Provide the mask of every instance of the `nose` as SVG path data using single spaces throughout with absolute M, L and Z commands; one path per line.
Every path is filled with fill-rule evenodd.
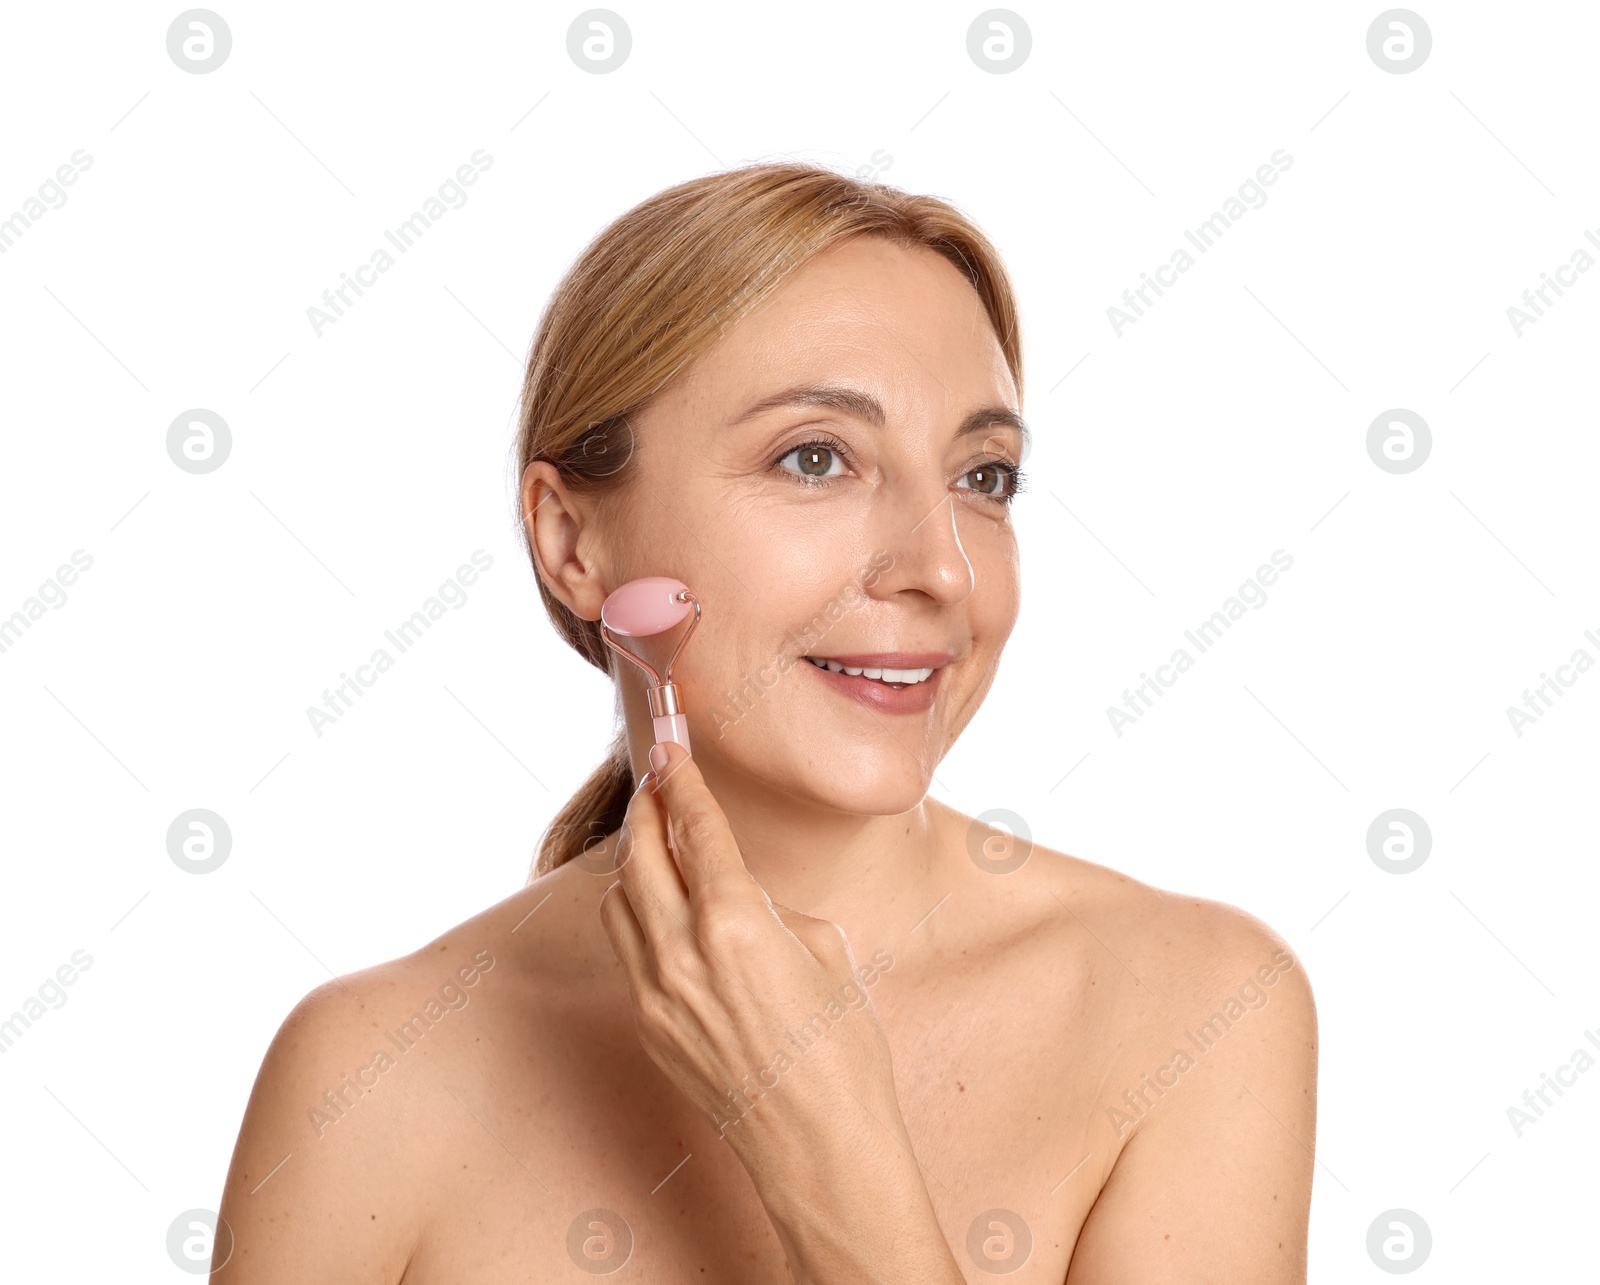
M 894 562 L 880 575 L 871 590 L 872 597 L 886 599 L 906 589 L 921 591 L 941 605 L 956 605 L 970 595 L 975 587 L 974 571 L 962 545 L 957 526 L 960 503 L 945 489 L 941 495 L 938 488 L 909 488 L 897 497 L 881 492 L 873 525 L 874 547 L 888 551 Z

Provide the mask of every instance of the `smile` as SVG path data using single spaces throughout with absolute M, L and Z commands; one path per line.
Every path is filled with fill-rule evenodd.
M 823 683 L 837 694 L 866 707 L 877 715 L 924 715 L 933 708 L 943 673 L 955 658 L 954 652 L 895 652 L 887 653 L 803 657 Z
M 819 668 L 853 677 L 862 677 L 894 686 L 906 686 L 927 681 L 935 671 L 933 667 L 903 669 L 879 667 L 846 666 L 835 660 L 807 656 L 806 659 Z

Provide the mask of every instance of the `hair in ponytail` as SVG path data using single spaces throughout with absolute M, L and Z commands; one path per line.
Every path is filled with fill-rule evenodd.
M 974 287 L 985 307 L 1020 394 L 1022 390 L 1021 343 L 1014 292 L 998 252 L 977 226 L 952 205 L 936 197 L 912 194 L 807 162 L 773 162 L 748 165 L 679 183 L 643 201 L 602 230 L 573 263 L 545 306 L 536 330 L 522 391 L 517 444 L 517 481 L 535 459 L 550 461 L 573 492 L 601 496 L 626 482 L 633 444 L 630 420 L 738 320 L 781 285 L 788 274 L 817 254 L 854 236 L 879 235 L 903 246 L 928 248 L 949 260 Z M 554 817 L 541 838 L 529 881 L 553 870 L 620 827 L 635 784 L 619 707 L 619 726 L 606 758 Z M 579 619 L 537 577 L 540 596 L 559 634 L 585 659 L 612 677 L 611 656 L 596 621 Z M 531 530 L 524 529 L 529 555 L 534 560 Z

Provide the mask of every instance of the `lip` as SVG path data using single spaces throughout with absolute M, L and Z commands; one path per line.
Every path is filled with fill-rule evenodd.
M 803 658 L 800 663 L 840 695 L 862 705 L 877 714 L 924 714 L 933 706 L 944 668 L 955 658 L 949 653 L 881 653 L 844 657 L 818 657 L 854 667 L 932 668 L 933 672 L 927 680 L 896 689 L 878 680 L 838 673 L 818 666 Z
M 918 652 L 892 652 L 888 653 L 858 654 L 831 656 L 814 654 L 816 659 L 831 660 L 848 667 L 908 669 L 928 668 L 939 669 L 951 663 L 955 658 L 953 653 Z

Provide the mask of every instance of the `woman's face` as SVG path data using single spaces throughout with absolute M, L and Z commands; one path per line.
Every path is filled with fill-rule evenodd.
M 634 420 L 633 470 L 624 491 L 600 506 L 592 545 L 605 593 L 636 577 L 663 575 L 682 580 L 700 599 L 704 616 L 674 667 L 697 761 L 714 789 L 744 781 L 847 814 L 899 814 L 921 802 L 934 770 L 986 695 L 1019 610 L 1019 556 L 1007 496 L 1024 449 L 1014 382 L 980 299 L 952 265 L 936 253 L 863 236 L 811 259 Z M 806 657 L 842 658 L 853 667 L 935 672 L 904 687 L 821 669 Z M 684 625 L 656 638 L 623 640 L 661 669 L 682 634 Z M 648 729 L 640 670 L 618 660 L 630 708 Z

